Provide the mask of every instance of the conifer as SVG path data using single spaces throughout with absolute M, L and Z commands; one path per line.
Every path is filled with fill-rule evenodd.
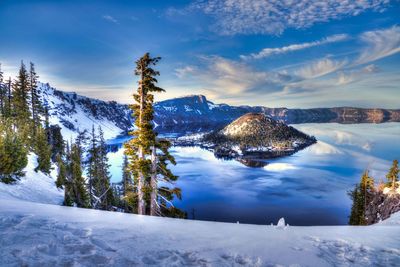
M 396 183 L 399 179 L 399 173 L 398 160 L 393 160 L 392 166 L 391 167 L 387 175 L 386 176 L 388 182 L 387 183 L 388 187 L 389 185 L 394 191 L 396 188 Z
M 16 122 L 18 126 L 25 124 L 29 121 L 30 116 L 29 101 L 29 76 L 25 66 L 22 61 L 17 79 L 14 81 L 13 86 L 12 108 L 13 114 L 16 118 Z
M 23 170 L 26 166 L 28 161 L 27 156 L 28 150 L 24 144 L 23 139 L 19 133 L 13 131 L 12 122 L 8 119 L 3 121 L 0 125 L 0 181 L 7 183 L 11 183 L 17 180 L 24 175 Z
M 37 162 L 38 160 L 38 165 L 35 169 L 35 172 L 39 170 L 43 172 L 48 174 L 50 173 L 51 165 L 51 146 L 49 145 L 47 135 L 45 131 L 42 127 L 43 126 L 39 126 L 36 131 L 37 131 L 35 141 L 35 148 L 34 150 L 38 157 Z
M 32 119 L 33 128 L 32 130 L 33 136 L 36 136 L 37 129 L 41 126 L 41 116 L 43 112 L 43 110 L 38 90 L 38 75 L 36 74 L 34 65 L 31 61 L 30 65 L 29 78 L 30 103 L 31 105 Z

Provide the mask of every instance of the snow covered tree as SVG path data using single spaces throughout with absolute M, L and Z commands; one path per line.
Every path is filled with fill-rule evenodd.
M 0 126 L 0 181 L 7 183 L 11 183 L 17 180 L 24 175 L 23 170 L 26 166 L 28 161 L 27 156 L 28 151 L 23 141 L 23 139 L 19 133 L 14 131 L 12 125 L 11 121 L 9 120 L 3 120 Z
M 392 165 L 387 175 L 386 176 L 388 182 L 387 183 L 388 187 L 389 186 L 394 190 L 396 187 L 396 183 L 399 179 L 399 173 L 398 160 L 393 160 L 393 161 Z

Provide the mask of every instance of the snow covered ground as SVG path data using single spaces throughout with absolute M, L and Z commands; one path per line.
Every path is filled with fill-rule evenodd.
M 140 266 L 371 266 L 399 266 L 400 256 L 400 212 L 378 225 L 357 227 L 345 226 L 315 226 L 309 227 L 257 225 L 210 222 L 153 217 L 59 206 L 62 200 L 62 191 L 56 189 L 53 178 L 33 171 L 36 164 L 35 156 L 31 153 L 26 171 L 26 177 L 14 185 L 0 184 L 0 266 Z
M 284 266 L 398 266 L 400 258 L 400 226 L 388 224 L 364 227 L 337 226 L 319 227 L 289 227 L 282 229 L 275 226 L 264 226 L 195 221 L 143 216 L 83 209 L 13 200 L 0 200 L 0 266 L 84 266 L 103 265 L 126 266 Z

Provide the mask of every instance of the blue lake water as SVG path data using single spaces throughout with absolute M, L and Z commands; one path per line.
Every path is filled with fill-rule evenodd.
M 370 174 L 377 180 L 384 179 L 393 159 L 400 159 L 400 123 L 366 124 L 351 124 L 319 123 L 317 124 L 295 124 L 294 127 L 317 138 L 317 143 L 291 156 L 270 160 L 266 166 L 261 168 L 248 167 L 234 160 L 227 161 L 215 158 L 211 152 L 195 147 L 173 147 L 172 152 L 178 164 L 172 167 L 174 174 L 181 176 L 176 185 L 182 188 L 183 199 L 174 202 L 176 206 L 188 212 L 189 218 L 216 221 L 264 224 L 276 223 L 283 216 L 290 225 L 328 225 L 347 224 L 351 204 L 347 193 L 359 179 L 362 173 L 366 168 L 370 169 Z M 111 163 L 112 181 L 117 182 L 121 180 L 123 151 L 121 147 L 118 151 L 109 153 Z M 111 139 L 109 143 L 120 144 L 128 138 Z

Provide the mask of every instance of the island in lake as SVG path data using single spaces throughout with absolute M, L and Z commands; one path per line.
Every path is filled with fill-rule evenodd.
M 215 156 L 219 158 L 230 159 L 236 159 L 246 165 L 257 167 L 265 165 L 260 162 L 254 162 L 254 160 L 261 159 L 267 159 L 291 155 L 300 150 L 317 142 L 316 138 L 308 135 L 280 121 L 275 120 L 262 113 L 247 113 L 221 129 L 203 134 L 194 134 L 177 138 L 174 141 L 174 145 L 183 146 L 199 146 L 213 151 Z

